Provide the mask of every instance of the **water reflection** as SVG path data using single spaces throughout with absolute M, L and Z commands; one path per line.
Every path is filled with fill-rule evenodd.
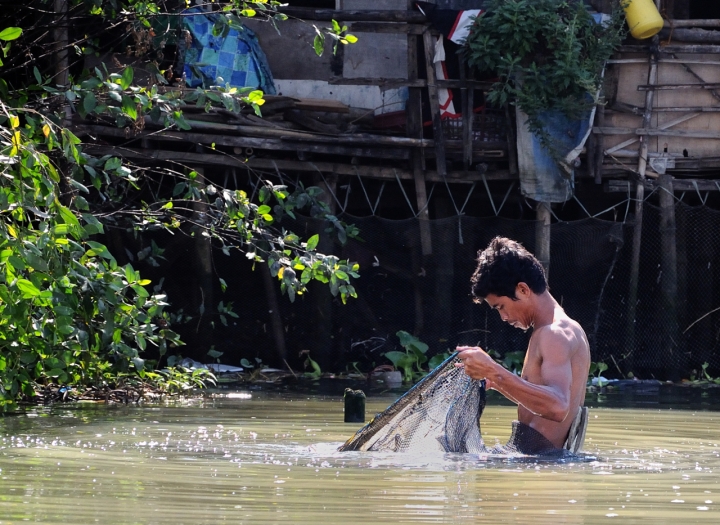
M 717 434 L 719 412 L 649 406 L 640 408 L 605 408 L 610 402 L 592 409 L 584 460 L 564 463 L 457 454 L 412 454 L 336 453 L 337 446 L 355 431 L 359 425 L 342 423 L 342 397 L 310 395 L 298 399 L 286 394 L 253 393 L 251 397 L 236 395 L 183 406 L 143 407 L 121 406 L 80 406 L 39 409 L 26 416 L 0 420 L 0 524 L 26 520 L 45 523 L 164 524 L 246 523 L 313 524 L 323 521 L 346 524 L 519 522 L 524 523 L 598 523 L 613 519 L 625 523 L 686 521 L 694 523 L 717 523 L 716 497 L 720 451 Z M 482 419 L 483 438 L 489 443 L 507 440 L 514 408 L 490 404 Z M 368 397 L 368 413 L 381 412 L 395 397 Z

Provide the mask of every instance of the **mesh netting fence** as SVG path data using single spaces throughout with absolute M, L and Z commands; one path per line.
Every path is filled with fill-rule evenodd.
M 258 357 L 265 363 L 300 368 L 307 353 L 326 371 L 367 371 L 389 362 L 382 354 L 401 349 L 396 333 L 403 329 L 429 345 L 428 356 L 453 350 L 458 345 L 479 345 L 501 357 L 525 351 L 530 334 L 503 324 L 495 311 L 472 302 L 469 280 L 475 266 L 476 255 L 496 234 L 514 238 L 535 252 L 536 221 L 461 216 L 429 221 L 433 255 L 422 255 L 420 221 L 344 216 L 344 220 L 360 227 L 362 240 L 350 240 L 345 246 L 333 245 L 322 248 L 361 263 L 361 277 L 355 284 L 359 297 L 343 305 L 320 283 L 312 283 L 310 292 L 290 303 L 285 295 L 280 298 L 277 283 L 269 287 L 241 256 L 214 258 L 215 269 L 228 283 L 228 292 L 215 298 L 230 301 L 241 316 L 223 327 L 217 322 L 209 332 L 188 325 L 183 334 L 191 350 L 210 345 L 223 352 L 222 362 L 235 365 L 242 358 Z M 674 306 L 668 302 L 663 271 L 663 252 L 660 209 L 646 202 L 635 309 L 630 309 L 633 224 L 589 218 L 570 222 L 556 222 L 551 225 L 550 291 L 570 315 L 579 321 L 588 335 L 593 361 L 608 364 L 606 376 L 669 379 L 688 377 L 709 362 L 708 372 L 719 371 L 720 321 L 717 259 L 720 248 L 720 239 L 711 233 L 720 227 L 720 213 L 705 206 L 694 207 L 676 203 L 677 294 Z M 321 222 L 302 218 L 288 228 L 307 236 L 325 227 Z M 168 290 L 173 307 L 182 307 L 190 296 L 184 282 L 182 287 Z M 176 258 L 185 265 L 192 247 L 184 247 Z M 269 293 L 278 294 L 275 312 L 267 299 Z

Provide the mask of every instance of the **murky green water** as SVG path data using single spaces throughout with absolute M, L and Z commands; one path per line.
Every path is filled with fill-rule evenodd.
M 504 523 L 719 523 L 720 515 L 720 412 L 671 409 L 650 405 L 645 408 L 593 408 L 584 451 L 597 459 L 567 464 L 482 458 L 462 455 L 406 455 L 334 452 L 360 425 L 342 423 L 342 398 L 263 393 L 252 393 L 179 407 L 86 406 L 39 409 L 26 416 L 0 419 L 0 523 L 124 524 L 289 524 Z M 506 441 L 515 410 L 511 407 L 490 405 L 481 419 L 486 442 Z M 368 415 L 383 410 L 396 396 L 368 398 Z

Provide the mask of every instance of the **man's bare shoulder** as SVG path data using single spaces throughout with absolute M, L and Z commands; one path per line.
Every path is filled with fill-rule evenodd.
M 566 315 L 562 315 L 555 318 L 552 323 L 538 328 L 534 332 L 534 337 L 540 346 L 546 348 L 564 348 L 569 351 L 571 351 L 579 347 L 587 346 L 585 334 L 579 323 Z

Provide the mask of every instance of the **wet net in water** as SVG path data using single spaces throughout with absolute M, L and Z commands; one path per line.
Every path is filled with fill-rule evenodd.
M 455 366 L 459 361 L 454 353 L 383 412 L 378 415 L 337 450 L 342 451 L 372 451 L 395 452 L 419 451 L 426 452 L 436 451 L 443 452 L 480 453 L 486 451 L 480 432 L 480 420 L 485 404 L 485 381 L 471 379 L 462 369 Z

